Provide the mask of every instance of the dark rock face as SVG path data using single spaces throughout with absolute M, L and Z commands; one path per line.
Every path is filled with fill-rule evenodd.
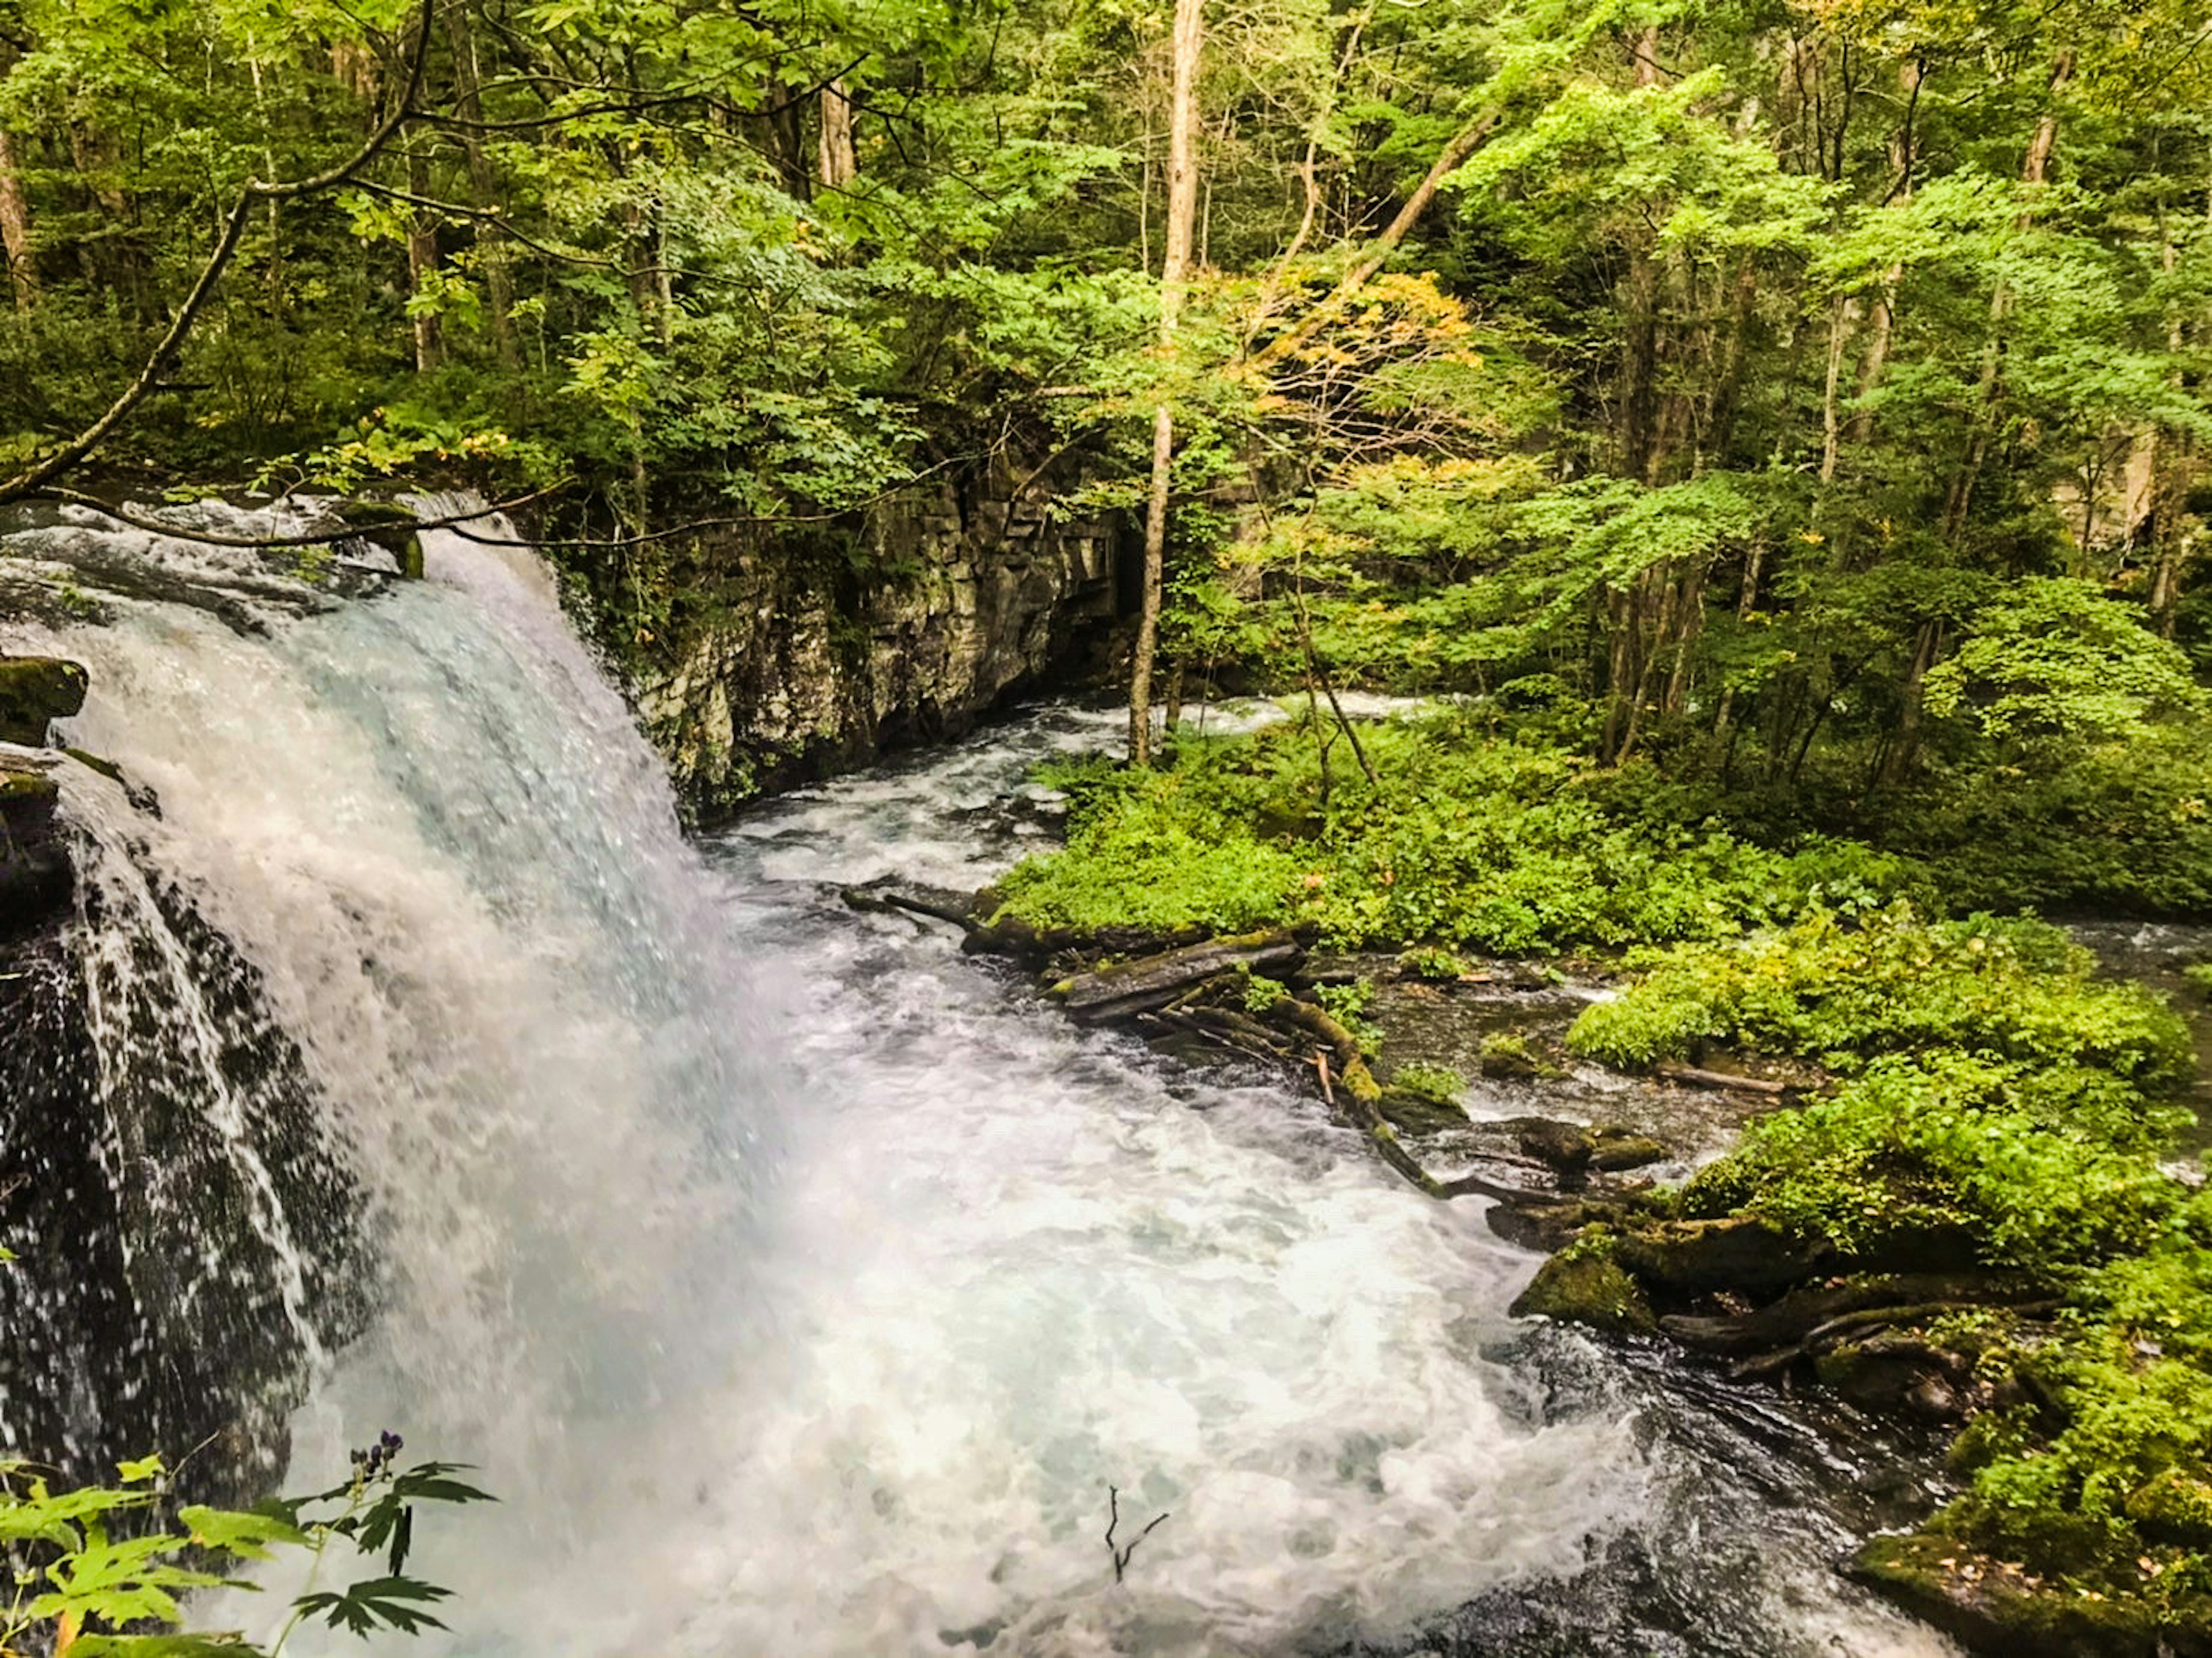
M 710 820 L 760 793 L 811 780 L 904 744 L 959 735 L 1000 702 L 1098 653 L 1121 613 L 1118 527 L 1099 519 L 1070 519 L 1045 500 L 1006 498 L 1011 485 L 981 481 L 915 492 L 873 515 L 864 574 L 771 549 L 696 550 L 715 586 L 712 617 L 691 629 L 675 665 L 641 683 L 640 701 L 648 729 L 692 811 Z
M 0 756 L 0 939 L 27 931 L 67 902 L 70 890 L 70 864 L 56 819 L 59 790 L 53 778 L 35 764 Z
M 0 946 L 0 1242 L 17 1258 L 0 1272 L 0 1449 L 59 1471 L 68 1481 L 112 1479 L 116 1458 L 160 1450 L 173 1462 L 198 1445 L 187 1489 L 194 1499 L 237 1503 L 264 1496 L 286 1456 L 284 1419 L 303 1386 L 309 1338 L 332 1344 L 359 1326 L 359 1194 L 318 1127 L 319 1105 L 298 1050 L 266 1015 L 256 972 L 173 892 L 159 895 L 158 937 L 138 919 L 106 914 L 97 888 L 87 889 L 81 919 L 55 918 Z
M 0 658 L 0 740 L 32 747 L 46 746 L 52 720 L 76 714 L 83 706 L 88 680 L 86 671 L 78 664 L 58 659 L 38 657 Z

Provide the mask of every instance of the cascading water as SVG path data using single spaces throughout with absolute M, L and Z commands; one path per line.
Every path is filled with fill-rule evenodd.
M 474 1655 L 1217 1654 L 1426 1649 L 1496 1653 L 1939 1653 L 1942 1643 L 1846 1589 L 1826 1569 L 1859 1509 L 1819 1496 L 1860 1471 L 1759 1405 L 1503 1315 L 1534 1261 L 1488 1236 L 1477 1207 L 1413 1196 L 1349 1135 L 1279 1089 L 1181 1076 L 1119 1037 L 1076 1031 L 931 928 L 847 910 L 833 884 L 886 872 L 969 886 L 1004 866 L 1032 827 L 1004 809 L 1036 756 L 1105 741 L 1111 722 L 1066 713 L 781 803 L 703 848 L 683 841 L 660 770 L 525 553 L 431 532 L 426 580 L 340 605 L 292 604 L 258 635 L 214 609 L 122 597 L 108 624 L 44 629 L 36 642 L 87 663 L 94 693 L 69 735 L 159 793 L 158 820 L 88 772 L 66 793 L 85 842 L 85 903 L 67 952 L 99 1064 L 100 1178 L 155 1219 L 120 1231 L 189 1260 L 199 1204 L 222 1191 L 220 1297 L 140 1271 L 141 1357 L 239 1345 L 272 1410 L 290 1399 L 291 1485 L 318 1485 L 381 1428 L 406 1432 L 410 1450 L 474 1462 L 505 1503 L 423 1525 L 417 1564 L 453 1587 L 457 1649 Z M 21 537 L 106 537 L 105 556 L 208 571 L 210 554 L 82 526 Z M 1164 1511 L 1117 1586 L 1103 1540 L 1109 1483 L 1136 1526 Z M 190 1113 L 192 1181 L 164 1177 L 162 1138 L 128 1125 Z M 79 1409 L 70 1430 L 112 1454 L 128 1418 Z

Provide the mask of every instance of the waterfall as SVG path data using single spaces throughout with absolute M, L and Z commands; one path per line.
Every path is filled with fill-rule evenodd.
M 1178 1074 L 1120 1036 L 1078 1031 L 923 924 L 848 911 L 836 884 L 882 872 L 979 885 L 1039 832 L 1019 805 L 1036 759 L 1108 741 L 1111 718 L 1049 712 L 944 754 L 803 793 L 704 845 L 683 838 L 665 776 L 605 675 L 564 621 L 551 575 L 502 522 L 424 534 L 426 576 L 336 598 L 308 571 L 65 515 L 10 537 L 15 557 L 67 560 L 76 597 L 0 638 L 84 662 L 93 689 L 67 740 L 114 762 L 156 816 L 90 769 L 70 770 L 64 795 L 81 865 L 77 912 L 0 987 L 49 1055 L 19 1072 L 66 1079 L 0 1120 L 0 1151 L 39 1177 L 0 1239 L 28 1254 L 65 1212 L 77 1232 L 9 1288 L 0 1430 L 93 1463 L 220 1430 L 235 1441 L 232 1483 L 318 1486 L 385 1427 L 417 1452 L 476 1464 L 503 1503 L 424 1523 L 415 1565 L 453 1587 L 457 1649 L 487 1658 L 949 1653 L 1200 1655 L 1308 1651 L 1938 1653 L 1942 1644 L 1840 1585 L 1826 1564 L 1863 1511 L 1820 1496 L 1857 1471 L 1782 1418 L 1503 1311 L 1534 1262 L 1487 1235 L 1478 1208 L 1413 1197 L 1318 1110 L 1269 1084 Z M 1109 1484 L 1138 1524 L 1165 1512 L 1116 1585 L 1103 1542 Z

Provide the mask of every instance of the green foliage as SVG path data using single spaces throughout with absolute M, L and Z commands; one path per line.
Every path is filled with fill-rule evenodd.
M 2191 1058 L 2185 1027 L 2156 997 L 2137 987 L 2096 979 L 2093 957 L 2047 923 L 1978 915 L 1959 921 L 1926 921 L 1903 905 L 1852 923 L 1818 910 L 1792 927 L 1722 944 L 1692 946 L 1643 959 L 1648 971 L 1620 996 L 1586 1010 L 1569 1035 L 1575 1051 L 1618 1065 L 1685 1057 L 1701 1042 L 1723 1042 L 1765 1053 L 1814 1055 L 1834 1070 L 1856 1071 L 1877 1054 L 1948 1048 L 2033 1064 L 2099 1066 L 2142 1086 L 2157 1086 L 2183 1073 Z
M 1877 1258 L 1893 1240 L 1923 1249 L 1930 1236 L 1957 1236 L 1984 1262 L 2046 1274 L 2068 1274 L 2118 1250 L 2140 1249 L 2158 1240 L 2174 1210 L 2177 1188 L 2156 1159 L 2185 1114 L 2157 1108 L 2111 1072 L 2084 1066 L 2006 1063 L 1946 1048 L 1927 1054 L 1881 1057 L 1832 1098 L 1755 1120 L 1729 1157 L 1700 1172 L 1683 1193 L 1686 1213 L 1755 1213 L 1802 1237 L 1826 1236 L 1850 1255 Z
M 1407 1091 L 1423 1100 L 1442 1106 L 1458 1104 L 1467 1088 L 1466 1079 L 1456 1071 L 1446 1066 L 1419 1062 L 1397 1066 L 1389 1076 L 1389 1087 Z
M 1310 715 L 1244 737 L 1182 741 L 1169 769 L 1139 774 L 1055 771 L 1052 780 L 1073 793 L 1073 828 L 1066 848 L 1024 861 L 1001 885 L 1010 912 L 1042 926 L 1244 929 L 1267 923 L 1313 925 L 1338 945 L 1419 944 L 1508 954 L 1644 940 L 1713 938 L 1796 912 L 1830 893 L 1844 902 L 1887 902 L 1916 880 L 1910 865 L 1844 843 L 1814 839 L 1792 853 L 1773 853 L 1705 827 L 1655 819 L 1645 801 L 1568 753 L 1497 738 L 1463 714 L 1364 726 L 1359 735 L 1382 782 L 1370 785 L 1325 716 L 1318 732 Z
M 1376 987 L 1371 981 L 1363 978 L 1344 985 L 1321 985 L 1315 993 L 1324 1009 L 1352 1034 L 1364 1051 L 1372 1053 L 1380 1045 L 1383 1035 L 1382 1028 L 1368 1017 L 1376 995 Z
M 1401 958 L 1401 967 L 1413 977 L 1427 982 L 1447 983 L 1456 981 L 1470 971 L 1469 963 L 1455 951 L 1435 946 L 1418 946 L 1404 952 Z
M 1570 1039 L 1584 1052 L 1645 1060 L 1711 1039 L 1819 1057 L 1851 1078 L 1829 1096 L 1755 1119 L 1728 1156 L 1702 1169 L 1676 1197 L 1684 1216 L 1756 1215 L 1802 1241 L 1826 1240 L 1847 1260 L 1896 1269 L 1949 1258 L 2008 1270 L 2064 1295 L 2068 1308 L 2054 1336 L 2026 1339 L 1990 1313 L 1970 1333 L 1984 1372 L 2026 1376 L 2040 1406 L 1980 1416 L 1953 1453 L 1972 1483 L 1932 1524 L 1933 1532 L 2095 1592 L 2172 1606 L 2212 1586 L 2212 1491 L 2202 1477 L 2212 1453 L 2212 1200 L 2176 1179 L 2166 1163 L 2191 1114 L 2160 1102 L 2158 1090 L 2186 1074 L 2186 1031 L 2141 987 L 2097 980 L 2088 958 L 2056 928 L 2026 920 L 1926 922 L 1899 907 L 1850 925 L 1820 912 L 1786 932 L 1651 955 L 1646 977 L 1581 1019 Z
M 416 1503 L 467 1503 L 492 1499 L 454 1476 L 459 1466 L 428 1461 L 401 1471 L 393 1460 L 400 1442 L 388 1434 L 376 1447 L 357 1455 L 352 1479 L 311 1497 L 272 1501 L 248 1512 L 172 1503 L 167 1471 L 159 1456 L 122 1462 L 118 1485 L 56 1492 L 27 1464 L 0 1461 L 0 1543 L 15 1592 L 0 1613 L 0 1654 L 33 1650 L 46 1639 L 80 1658 L 257 1658 L 263 1651 L 234 1634 L 146 1633 L 148 1625 L 179 1631 L 187 1614 L 179 1597 L 192 1589 L 225 1585 L 256 1589 L 227 1575 L 238 1561 L 271 1561 L 281 1548 L 306 1554 L 310 1586 L 292 1601 L 291 1615 L 265 1657 L 276 1658 L 301 1624 L 315 1620 L 365 1636 L 384 1627 L 410 1635 L 445 1626 L 422 1608 L 448 1596 L 446 1589 L 401 1575 L 412 1542 Z M 340 1590 L 315 1590 L 312 1580 L 341 1543 L 383 1569 Z

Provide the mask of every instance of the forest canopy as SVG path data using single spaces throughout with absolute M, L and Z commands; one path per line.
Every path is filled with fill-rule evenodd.
M 443 475 L 534 500 L 626 652 L 672 654 L 719 556 L 672 531 L 706 519 L 790 557 L 832 551 L 879 583 L 866 526 L 919 477 L 994 465 L 1031 490 L 1152 520 L 1164 701 L 1189 683 L 1353 684 L 1478 695 L 1551 720 L 1607 768 L 1638 760 L 1816 818 L 1879 819 L 1884 799 L 1945 776 L 1951 842 L 1984 837 L 1972 780 L 2076 768 L 2078 788 L 2140 793 L 2142 768 L 2180 767 L 2212 617 L 2191 573 L 2207 505 L 2206 337 L 2212 289 L 2212 44 L 2195 6 L 1814 3 L 1324 3 L 761 4 L 467 0 L 340 6 L 5 0 L 0 20 L 0 222 L 12 300 L 0 329 L 0 495 L 52 491 L 100 465 L 167 482 L 337 489 Z M 2178 771 L 2144 834 L 2193 833 Z

